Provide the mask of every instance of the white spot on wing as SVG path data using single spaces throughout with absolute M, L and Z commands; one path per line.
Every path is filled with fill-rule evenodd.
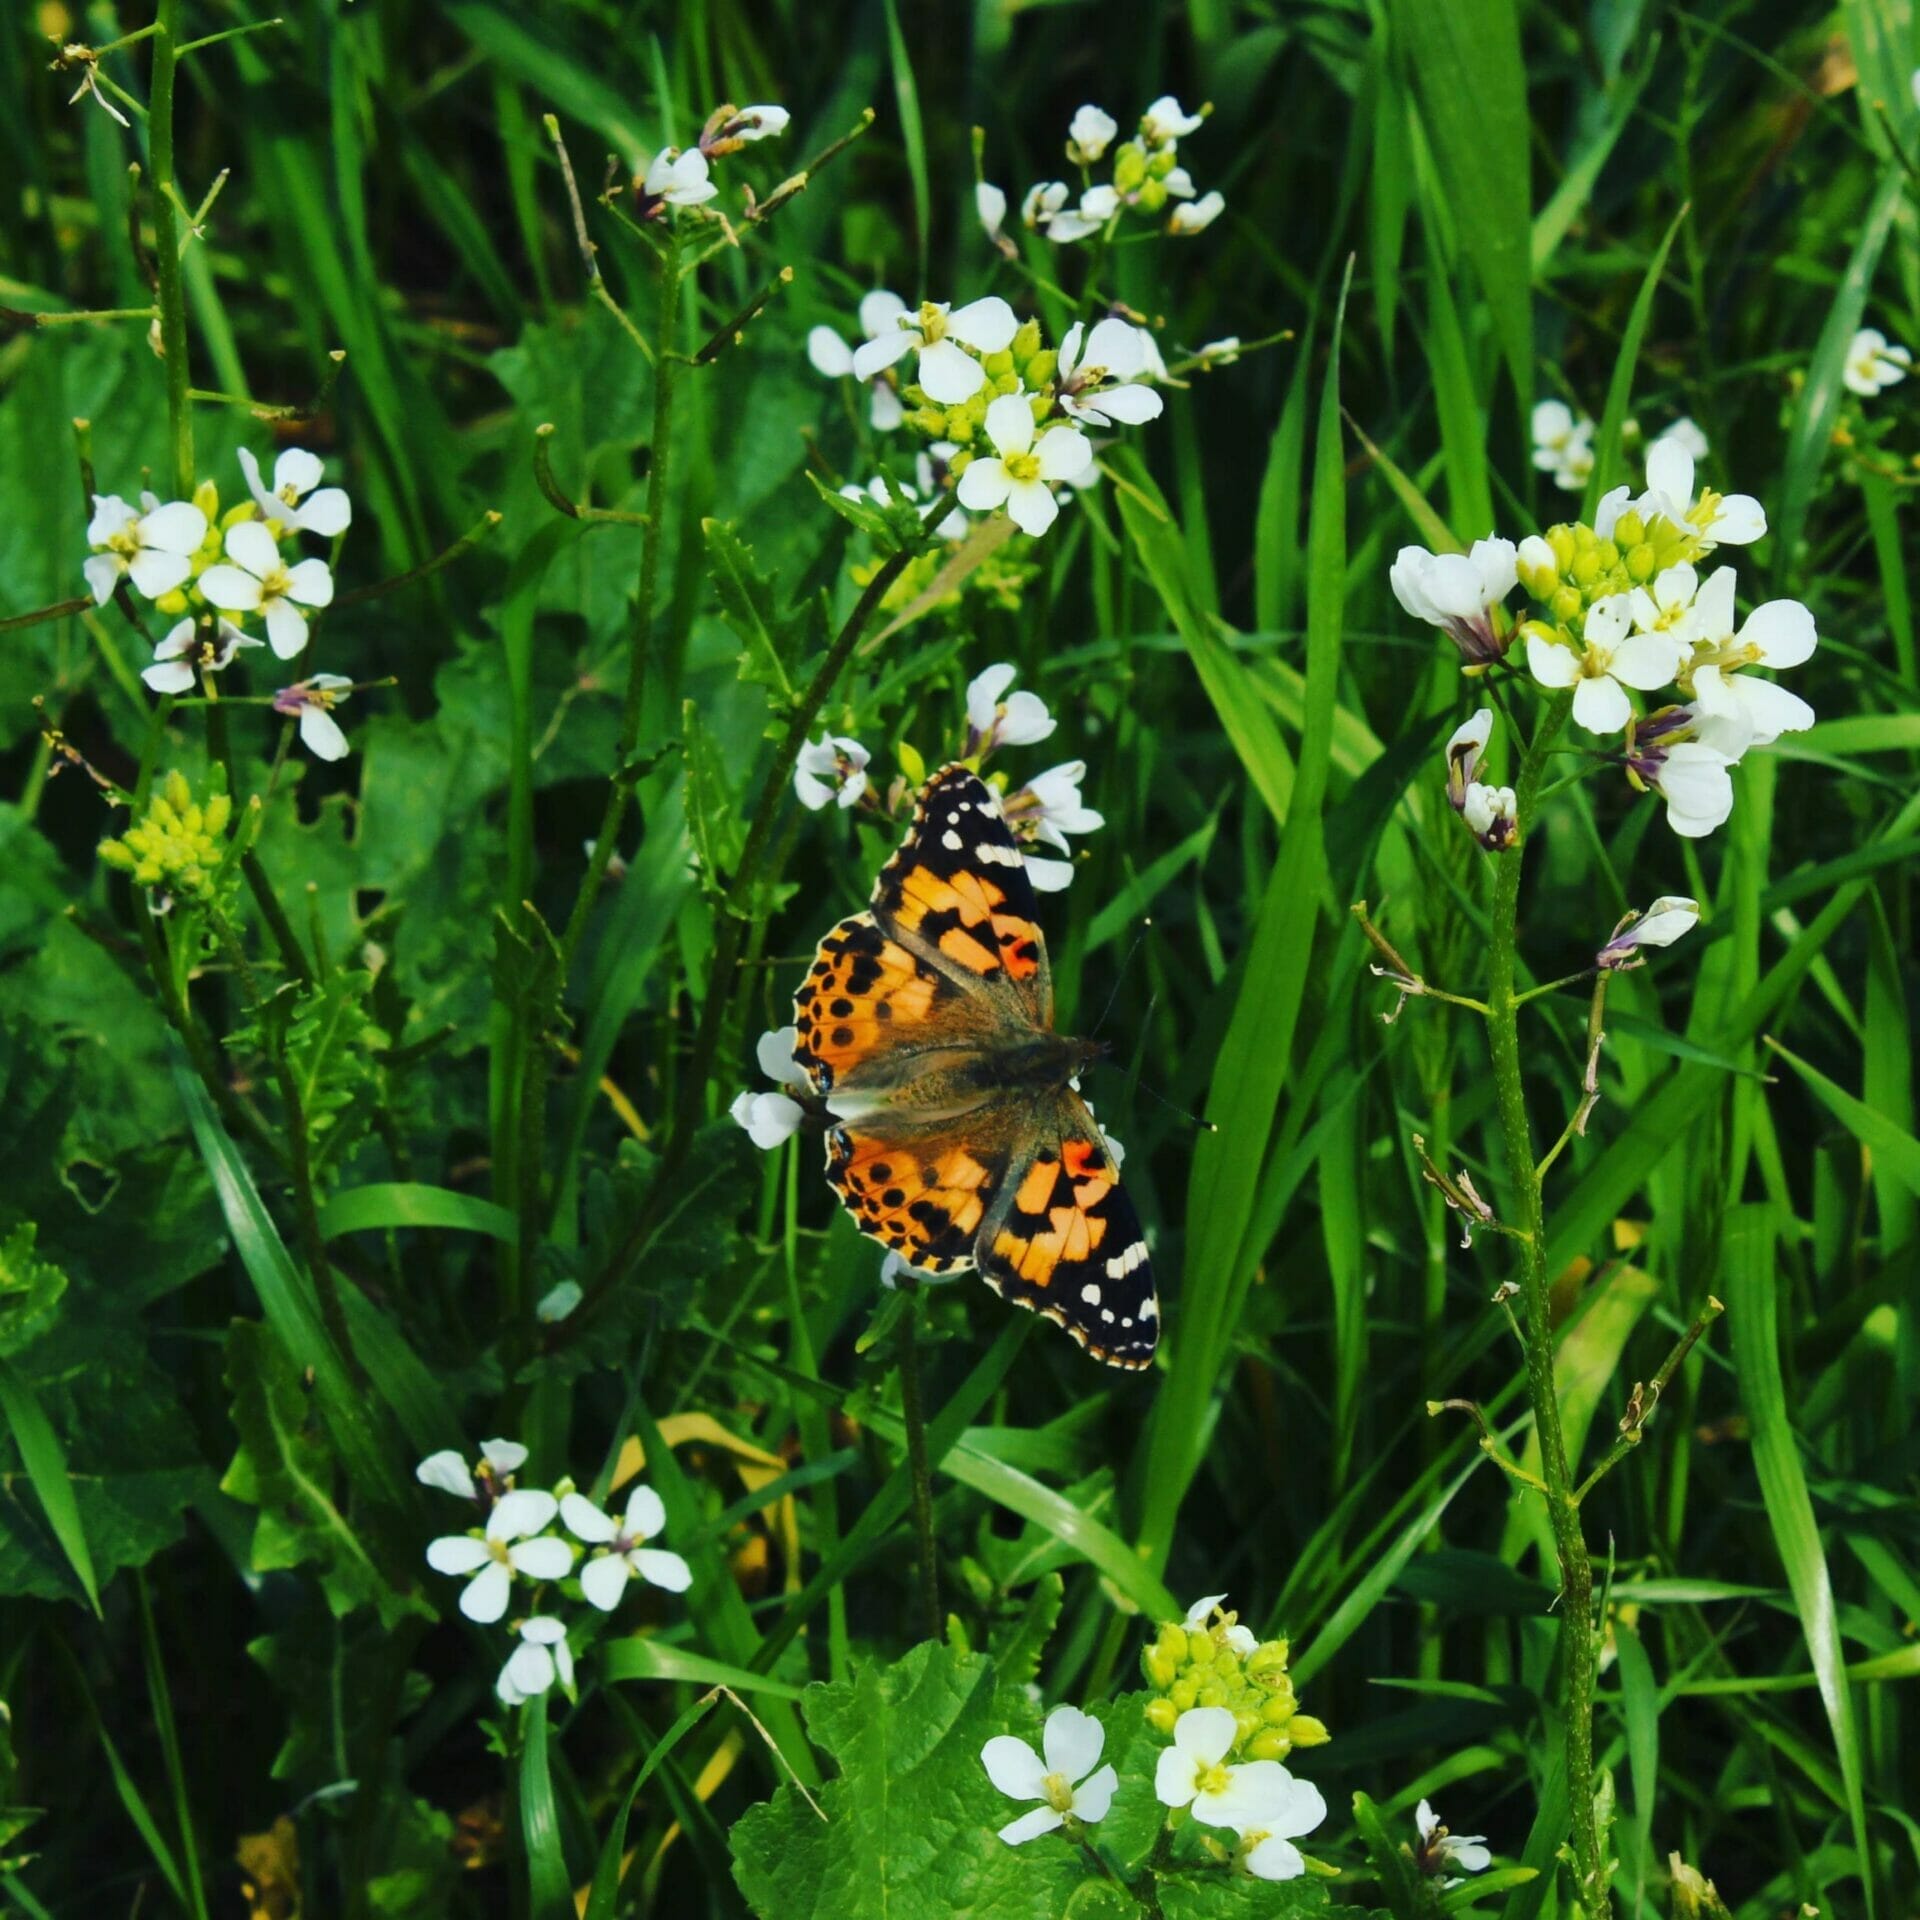
M 961 836 L 950 828 L 942 834 L 942 845 L 947 849 L 953 851 L 959 851 L 963 844 Z
M 982 862 L 1010 867 L 1018 867 L 1024 864 L 1018 848 L 984 841 L 976 850 L 977 856 Z
M 1101 1299 L 1101 1292 L 1099 1286 L 1095 1283 L 1089 1282 L 1081 1289 L 1081 1299 L 1089 1304 L 1098 1305 Z

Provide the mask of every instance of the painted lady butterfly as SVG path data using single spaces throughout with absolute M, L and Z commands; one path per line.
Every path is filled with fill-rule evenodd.
M 1106 1048 L 1053 1031 L 1051 976 L 1032 885 L 995 791 L 963 764 L 942 769 L 924 788 L 908 838 L 878 876 L 870 910 L 844 919 L 827 934 L 796 1000 L 796 1061 L 828 1108 L 827 1175 L 859 1227 L 917 1269 L 941 1274 L 973 1267 L 1002 1296 L 1055 1321 L 1098 1360 L 1130 1370 L 1150 1365 L 1158 1333 L 1158 1306 L 1149 1254 L 1110 1148 L 1074 1081 Z

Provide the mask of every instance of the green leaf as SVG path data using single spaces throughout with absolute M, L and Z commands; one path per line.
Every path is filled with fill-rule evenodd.
M 99 1596 L 93 1564 L 67 1465 L 65 1453 L 31 1386 L 12 1361 L 0 1356 L 0 1408 L 48 1522 L 94 1613 L 100 1614 Z
M 1523 407 L 1530 398 L 1533 366 L 1530 288 L 1531 218 L 1529 178 L 1529 120 L 1515 0 L 1392 0 L 1391 19 L 1413 77 L 1444 197 L 1476 272 Z
M 739 679 L 766 687 L 776 706 L 790 705 L 795 694 L 782 654 L 770 582 L 755 568 L 751 553 L 728 525 L 710 517 L 700 522 L 707 546 L 709 568 L 723 616 L 744 647 L 739 668 Z
M 63 1270 L 35 1255 L 37 1225 L 30 1220 L 21 1222 L 0 1244 L 0 1357 L 21 1352 L 52 1324 L 69 1283 Z
M 519 1774 L 519 1796 L 522 1830 L 528 1865 L 531 1920 L 571 1920 L 574 1911 L 548 1757 L 548 1705 L 543 1696 L 528 1703 L 521 1713 L 522 1740 Z
M 982 1746 L 996 1734 L 1037 1734 L 1038 1713 L 1019 1687 L 1000 1684 L 988 1658 L 929 1641 L 896 1662 L 866 1661 L 845 1684 L 810 1687 L 801 1702 L 810 1738 L 838 1773 L 816 1796 L 825 1821 L 789 1782 L 743 1816 L 731 1831 L 736 1880 L 750 1907 L 765 1920 L 940 1920 L 957 1912 L 991 1914 L 998 1920 L 1054 1920 L 1091 1870 L 1077 1850 L 1057 1834 L 1015 1850 L 998 1839 L 996 1830 L 1021 1810 L 992 1787 L 979 1760 Z
M 1582 519 L 1591 522 L 1602 493 L 1620 481 L 1620 451 L 1623 428 L 1632 403 L 1632 388 L 1642 345 L 1668 255 L 1691 208 L 1683 206 L 1669 227 L 1646 272 L 1629 317 L 1614 364 L 1596 443 L 1594 463 L 1583 500 Z
M 426 1183 L 373 1183 L 334 1194 L 321 1211 L 322 1234 L 327 1240 L 358 1231 L 435 1228 L 472 1232 L 511 1243 L 517 1235 L 516 1217 L 510 1210 L 478 1197 Z
M 799 1699 L 804 1689 L 770 1676 L 692 1652 L 652 1636 L 631 1635 L 610 1642 L 603 1650 L 603 1667 L 608 1680 L 681 1681 L 706 1687 L 723 1686 L 741 1693 L 766 1693 L 782 1699 Z
M 1394 1839 L 1374 1802 L 1365 1793 L 1355 1793 L 1353 1800 L 1354 1820 L 1387 1906 L 1397 1920 L 1433 1920 L 1440 1910 L 1434 1890 L 1418 1869 L 1407 1846 Z
M 1796 1072 L 1827 1110 L 1871 1153 L 1875 1170 L 1895 1180 L 1906 1192 L 1920 1197 L 1920 1140 L 1858 1099 L 1775 1040 L 1765 1041 L 1772 1052 Z
M 1749 1421 L 1751 1451 L 1767 1515 L 1808 1646 L 1839 1763 L 1855 1847 L 1862 1863 L 1872 1858 L 1865 1816 L 1863 1763 L 1835 1607 L 1833 1587 L 1791 1421 L 1779 1352 L 1775 1213 L 1770 1203 L 1737 1206 L 1728 1213 L 1720 1261 L 1726 1290 L 1728 1332 L 1743 1406 Z M 1870 1875 L 1863 1882 L 1866 1913 L 1875 1911 Z

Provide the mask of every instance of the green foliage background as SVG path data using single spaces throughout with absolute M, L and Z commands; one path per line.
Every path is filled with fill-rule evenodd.
M 7 625 L 79 592 L 85 517 L 68 422 L 90 423 L 101 488 L 131 493 L 168 446 L 161 372 L 141 323 L 35 326 L 22 315 L 147 301 L 126 164 L 142 150 L 47 65 L 49 32 L 99 44 L 147 23 L 142 8 L 15 8 L 0 31 L 0 1694 L 12 1712 L 4 1800 L 44 1812 L 10 1846 L 0 1897 L 25 1913 L 239 1912 L 238 1838 L 292 1814 L 307 1912 L 548 1911 L 582 1883 L 643 1757 L 664 1745 L 635 1801 L 633 1911 L 737 1913 L 774 1813 L 743 1827 L 738 1887 L 726 1830 L 787 1772 L 814 1784 L 848 1764 L 850 1706 L 918 1637 L 892 1337 L 869 1352 L 878 1260 L 830 1207 L 807 1150 L 760 1157 L 723 1117 L 832 914 L 857 906 L 886 835 L 785 807 L 735 979 L 713 969 L 724 877 L 771 762 L 764 688 L 709 574 L 708 518 L 732 525 L 773 594 L 841 616 L 859 543 L 806 473 L 871 470 L 842 397 L 805 364 L 806 328 L 878 285 L 960 301 L 989 290 L 968 129 L 1015 202 L 1092 98 L 1126 122 L 1158 92 L 1215 105 L 1183 152 L 1228 214 L 1205 237 L 1128 247 L 1119 290 L 1185 347 L 1290 329 L 1294 338 L 1174 395 L 1036 552 L 1017 606 L 969 598 L 862 657 L 825 709 L 877 751 L 954 750 L 961 688 L 1011 659 L 1063 724 L 1023 771 L 1084 754 L 1105 818 L 1073 885 L 1048 903 L 1063 1027 L 1102 1017 L 1118 1063 L 1092 1091 L 1128 1149 L 1168 1303 L 1170 1366 L 1110 1376 L 976 1288 L 947 1289 L 921 1334 L 946 1599 L 975 1649 L 1001 1646 L 1063 1578 L 1059 1625 L 1034 1669 L 1048 1698 L 1090 1704 L 1131 1685 L 1145 1611 L 1227 1588 L 1244 1618 L 1288 1634 L 1306 1704 L 1336 1738 L 1304 1760 L 1336 1815 L 1315 1844 L 1373 1902 L 1347 1807 L 1356 1790 L 1406 1835 L 1423 1793 L 1506 1857 L 1547 1871 L 1479 1909 L 1519 1920 L 1558 1909 L 1553 1563 L 1543 1519 L 1487 1464 L 1467 1423 L 1426 1403 L 1469 1397 L 1526 1457 L 1518 1347 L 1489 1303 L 1510 1262 L 1501 1241 L 1462 1249 L 1410 1137 L 1467 1167 L 1498 1212 L 1503 1196 L 1484 1047 L 1470 1026 L 1416 1000 L 1392 1026 L 1347 903 L 1361 897 L 1436 982 L 1472 990 L 1483 966 L 1484 865 L 1440 802 L 1436 750 L 1463 707 L 1446 643 L 1398 610 L 1385 572 L 1423 496 L 1455 535 L 1519 534 L 1576 510 L 1530 469 L 1532 399 L 1608 411 L 1596 487 L 1638 476 L 1630 411 L 1647 432 L 1686 414 L 1713 449 L 1707 472 L 1767 502 L 1774 531 L 1747 563 L 1753 596 L 1792 594 L 1824 637 L 1797 681 L 1821 724 L 1740 768 L 1730 825 L 1697 847 L 1612 776 L 1576 791 L 1532 850 L 1523 899 L 1524 966 L 1545 982 L 1583 967 L 1616 918 L 1662 892 L 1698 897 L 1702 929 L 1610 1002 L 1602 1103 L 1549 1181 L 1564 1398 L 1588 1465 L 1710 1291 L 1728 1304 L 1674 1379 L 1643 1442 L 1593 1499 L 1589 1537 L 1607 1565 L 1599 1750 L 1619 1797 L 1617 1899 L 1628 1912 L 1669 1907 L 1666 1859 L 1678 1851 L 1742 1914 L 1908 1912 L 1920 1896 L 1909 1686 L 1920 1669 L 1920 1144 L 1914 1138 L 1909 997 L 1920 740 L 1909 562 L 1910 382 L 1862 413 L 1836 384 L 1862 320 L 1920 340 L 1907 0 L 1209 0 L 1118 8 L 292 0 L 278 24 L 189 58 L 182 79 L 178 169 L 189 206 L 232 171 L 185 262 L 197 386 L 302 405 L 346 350 L 323 413 L 296 437 L 337 461 L 357 504 L 343 587 L 420 567 L 496 511 L 500 524 L 431 577 L 329 616 L 354 751 L 339 767 L 289 764 L 258 852 L 323 983 L 289 1045 L 326 1131 L 315 1225 L 341 1281 L 353 1359 L 319 1320 L 283 1165 L 219 1111 L 169 1035 L 144 976 L 143 908 L 94 853 L 117 821 L 42 732 L 130 784 L 150 743 L 143 646 L 111 613 Z M 630 1433 L 700 1584 L 610 1659 L 575 1711 L 504 1760 L 482 1727 L 498 1657 L 419 1559 L 444 1520 L 417 1495 L 414 1459 L 516 1432 L 535 1449 L 530 1477 L 588 1481 Z M 557 515 L 535 484 L 536 426 L 563 488 L 596 507 L 637 512 L 652 435 L 647 367 L 580 265 L 542 114 L 558 116 L 590 201 L 602 156 L 685 139 L 725 99 L 790 106 L 787 137 L 727 164 L 763 192 L 874 105 L 872 132 L 823 173 L 682 314 L 693 348 L 786 266 L 793 282 L 713 365 L 682 380 L 660 580 L 636 608 L 641 533 Z M 623 875 L 563 981 L 543 929 L 562 927 L 613 768 L 630 639 L 649 649 Z M 1544 996 L 1529 1031 L 1535 1130 L 1551 1140 L 1579 1096 L 1583 989 Z M 795 1470 L 793 1537 L 744 1508 L 725 1445 L 655 1424 L 696 1413 Z M 233 493 L 272 433 L 241 401 L 196 405 L 199 469 Z M 228 1092 L 272 1140 L 287 1118 L 256 1045 L 218 1052 Z M 608 293 L 653 331 L 647 258 L 592 212 Z M 729 1707 L 681 1724 L 706 1682 L 757 1675 L 765 1738 Z M 530 1306 L 555 1283 L 607 1284 L 564 1338 Z M 1352 260 L 1338 402 L 1316 431 L 1340 280 Z M 725 1017 L 709 1081 L 687 1084 L 690 1042 L 710 994 Z M 278 723 L 231 718 L 238 762 L 263 781 Z M 160 763 L 205 772 L 205 733 L 176 714 Z M 255 0 L 188 5 L 188 32 L 271 17 Z M 216 967 L 194 990 L 215 1035 L 243 1022 Z M 965 1689 L 972 1655 L 925 1647 L 911 1657 Z M 795 674 L 821 637 L 805 617 L 781 629 Z M 120 85 L 146 94 L 146 49 L 108 57 Z M 983 1792 L 969 1751 L 932 1798 Z

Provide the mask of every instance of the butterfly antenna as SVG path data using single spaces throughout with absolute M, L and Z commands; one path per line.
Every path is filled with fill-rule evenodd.
M 1142 1083 L 1138 1089 L 1163 1107 L 1181 1117 L 1198 1129 L 1210 1133 L 1217 1133 L 1219 1128 L 1217 1123 L 1202 1118 L 1185 1108 L 1169 1100 L 1152 1088 Z
M 1143 918 L 1135 937 L 1114 977 L 1114 983 L 1107 1002 L 1089 1037 L 1097 1039 L 1104 1028 L 1116 1001 L 1120 986 L 1127 971 L 1152 925 L 1150 917 Z

